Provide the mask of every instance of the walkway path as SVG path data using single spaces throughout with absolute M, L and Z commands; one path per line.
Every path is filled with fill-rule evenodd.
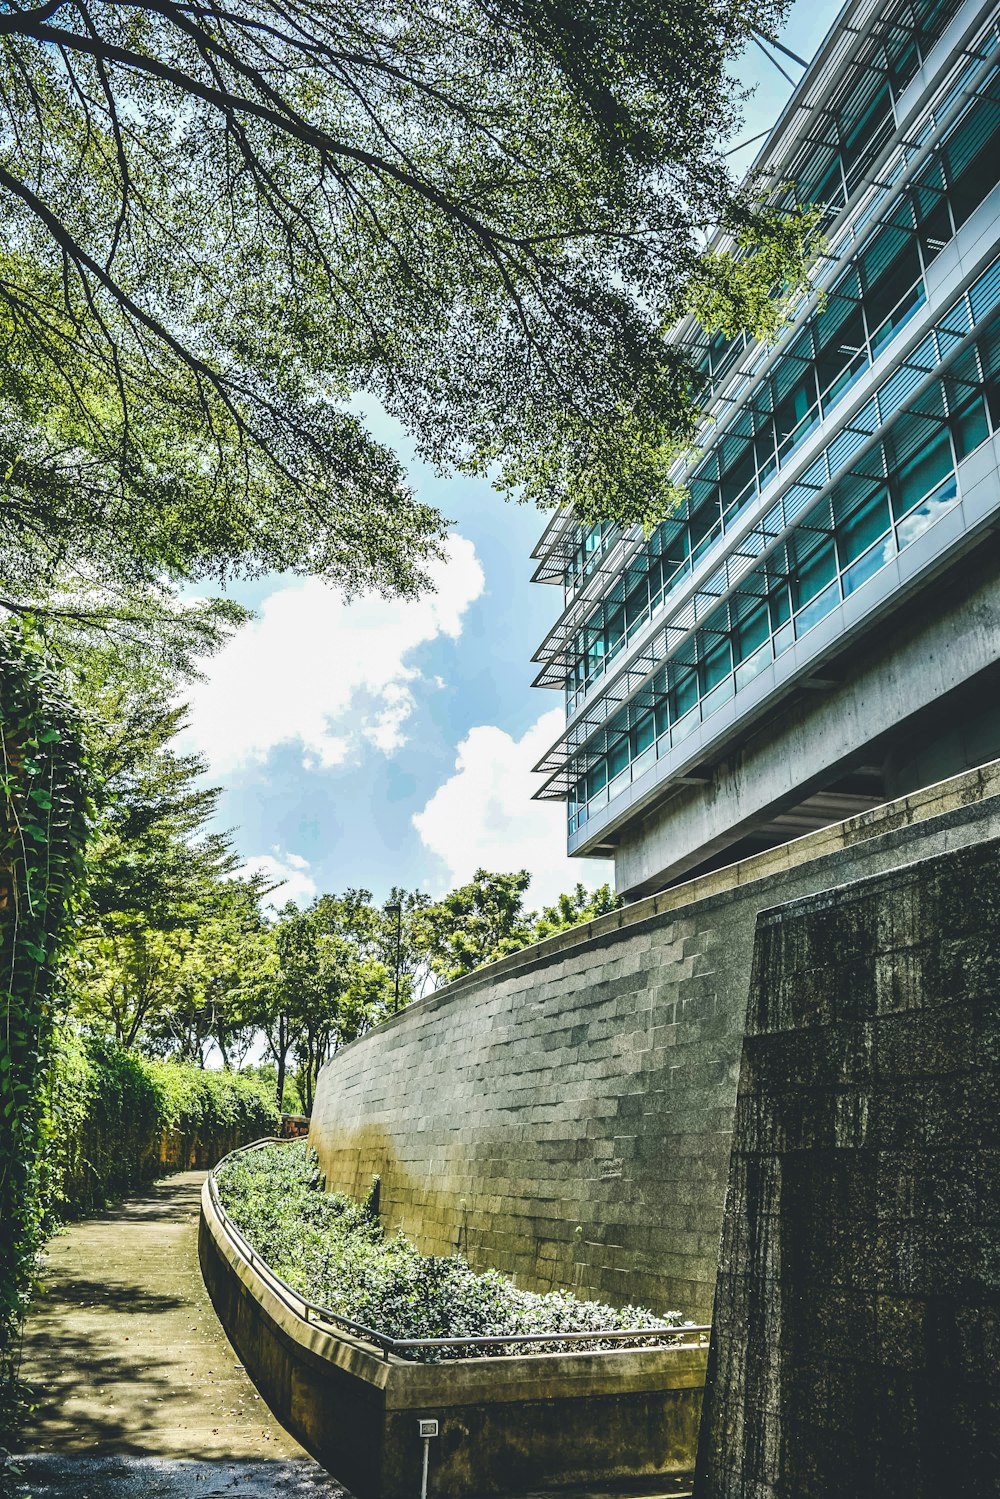
M 37 1301 L 25 1329 L 23 1372 L 37 1407 L 24 1435 L 25 1476 L 31 1492 L 52 1499 L 178 1499 L 226 1494 L 231 1499 L 307 1499 L 351 1499 L 276 1422 L 253 1386 L 219 1324 L 203 1286 L 197 1254 L 197 1224 L 202 1172 L 173 1176 L 121 1206 L 74 1225 L 51 1241 L 43 1267 L 44 1293 Z

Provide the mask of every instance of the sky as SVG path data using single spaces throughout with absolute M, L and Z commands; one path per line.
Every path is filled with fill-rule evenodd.
M 436 896 L 469 879 L 477 868 L 532 871 L 528 905 L 542 905 L 581 880 L 592 887 L 614 877 L 610 862 L 567 858 L 564 803 L 531 800 L 540 779 L 530 769 L 562 730 L 561 694 L 532 688 L 532 654 L 559 612 L 560 589 L 532 584 L 530 552 L 546 521 L 536 509 L 503 500 L 485 481 L 442 477 L 416 460 L 404 430 L 373 408 L 369 425 L 402 457 L 418 495 L 441 510 L 450 522 L 446 561 L 434 570 L 435 591 L 414 603 L 365 597 L 347 604 L 335 588 L 316 580 L 275 575 L 232 589 L 232 596 L 255 610 L 255 617 L 204 667 L 205 679 L 187 691 L 191 721 L 183 744 L 206 757 L 209 782 L 223 787 L 216 825 L 229 830 L 245 865 L 282 884 L 271 899 L 306 904 L 315 894 L 361 886 L 382 901 L 394 884 Z M 739 76 L 754 89 L 738 139 L 746 140 L 773 124 L 792 87 L 755 46 L 743 60 Z M 795 0 L 781 37 L 787 47 L 810 59 L 837 12 L 830 0 Z M 732 157 L 735 165 L 748 167 L 760 146 L 754 143 Z M 797 79 L 800 67 L 781 56 L 782 65 Z

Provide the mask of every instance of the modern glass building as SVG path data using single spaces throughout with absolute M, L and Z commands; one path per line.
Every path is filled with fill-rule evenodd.
M 823 208 L 824 252 L 810 291 L 776 345 L 707 337 L 691 322 L 674 335 L 699 349 L 706 417 L 695 457 L 678 473 L 688 500 L 648 538 L 637 528 L 582 528 L 566 513 L 552 518 L 536 549 L 536 580 L 561 587 L 564 607 L 539 650 L 536 683 L 565 693 L 566 730 L 536 768 L 546 777 L 537 795 L 566 801 L 570 853 L 615 857 L 618 890 L 634 896 L 803 833 L 1000 754 L 1000 12 L 977 0 L 848 0 L 757 159 L 752 174 L 773 194 Z

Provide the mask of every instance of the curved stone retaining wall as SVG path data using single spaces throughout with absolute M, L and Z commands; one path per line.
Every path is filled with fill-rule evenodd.
M 464 1251 L 476 1267 L 497 1266 L 531 1288 L 567 1287 L 622 1304 L 635 1300 L 706 1322 L 711 1314 L 757 911 L 1000 834 L 1000 764 L 992 764 L 545 941 L 434 994 L 339 1053 L 320 1075 L 310 1134 L 329 1185 L 361 1197 L 380 1174 L 382 1219 L 403 1229 L 427 1252 Z

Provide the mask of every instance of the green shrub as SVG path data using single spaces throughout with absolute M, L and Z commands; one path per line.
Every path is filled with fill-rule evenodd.
M 77 1215 L 146 1183 L 165 1169 L 161 1159 L 165 1132 L 171 1132 L 183 1157 L 193 1148 L 215 1160 L 236 1146 L 277 1132 L 279 1116 L 266 1082 L 232 1073 L 209 1071 L 190 1063 L 147 1059 L 102 1040 L 85 1039 L 69 1028 L 59 1036 L 51 1069 L 46 1131 L 44 1181 L 49 1220 Z
M 341 1194 L 322 1191 L 315 1154 L 301 1144 L 261 1148 L 228 1161 L 217 1174 L 220 1199 L 238 1229 L 275 1273 L 312 1301 L 392 1338 L 493 1337 L 534 1333 L 676 1328 L 682 1324 L 679 1312 L 658 1315 L 635 1305 L 618 1308 L 579 1299 L 565 1291 L 542 1294 L 522 1290 L 497 1270 L 476 1274 L 462 1256 L 424 1256 L 401 1234 L 387 1239 L 368 1208 Z M 498 1345 L 486 1349 L 448 1350 L 446 1355 L 516 1353 L 516 1347 Z M 435 1350 L 413 1350 L 411 1356 L 433 1359 Z M 599 1337 L 584 1347 L 602 1347 Z M 544 1351 L 551 1345 L 539 1344 L 532 1351 Z

